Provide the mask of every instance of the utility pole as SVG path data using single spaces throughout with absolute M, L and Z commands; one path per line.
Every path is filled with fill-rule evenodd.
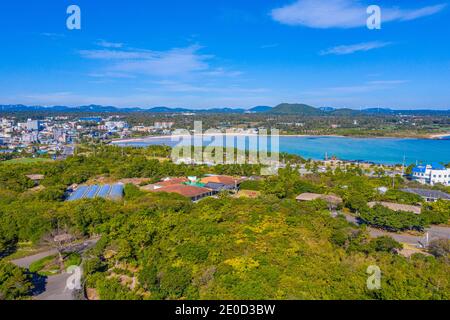
M 403 158 L 402 173 L 402 178 L 405 174 L 405 169 L 406 157 L 405 154 Z

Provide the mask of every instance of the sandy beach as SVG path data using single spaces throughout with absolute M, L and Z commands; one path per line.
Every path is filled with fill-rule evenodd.
M 440 139 L 446 137 L 450 137 L 450 132 L 447 133 L 435 134 L 430 135 L 429 138 L 432 139 Z

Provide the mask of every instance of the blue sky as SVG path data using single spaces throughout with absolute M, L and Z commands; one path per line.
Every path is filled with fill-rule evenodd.
M 101 104 L 128 107 L 176 106 L 197 108 L 218 107 L 249 107 L 259 105 L 275 105 L 282 102 L 301 102 L 320 107 L 327 106 L 356 108 L 375 107 L 390 107 L 398 109 L 450 109 L 450 1 L 444 0 L 386 1 L 366 0 L 226 0 L 166 1 L 46 0 L 5 0 L 0 2 L 0 104 L 63 105 Z M 369 30 L 366 26 L 366 7 L 373 3 L 382 8 L 382 30 Z M 82 21 L 81 30 L 68 30 L 66 26 L 66 8 L 72 4 L 80 5 Z

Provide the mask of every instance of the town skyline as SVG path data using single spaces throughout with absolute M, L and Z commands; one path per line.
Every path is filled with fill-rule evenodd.
M 450 74 L 449 42 L 444 41 L 448 24 L 449 10 L 447 1 L 422 1 L 395 5 L 386 1 L 376 1 L 382 10 L 382 30 L 369 30 L 365 24 L 368 1 L 333 0 L 322 1 L 320 6 L 313 6 L 311 1 L 261 1 L 256 5 L 233 1 L 209 3 L 205 1 L 187 4 L 180 1 L 150 4 L 134 1 L 129 6 L 103 1 L 92 3 L 82 0 L 76 2 L 81 9 L 81 30 L 68 30 L 66 25 L 68 1 L 35 3 L 2 3 L 0 13 L 1 41 L 5 49 L 0 54 L 0 104 L 51 105 L 77 106 L 90 104 L 123 107 L 148 107 L 160 106 L 202 109 L 225 107 L 247 109 L 256 106 L 274 106 L 283 102 L 308 104 L 316 107 L 359 108 L 425 109 L 448 110 Z

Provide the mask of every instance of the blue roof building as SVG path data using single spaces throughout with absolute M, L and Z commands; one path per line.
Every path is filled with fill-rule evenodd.
M 412 170 L 412 176 L 413 180 L 417 181 L 422 184 L 430 184 L 428 185 L 442 184 L 446 186 L 450 186 L 450 170 L 441 164 L 437 163 L 431 163 L 433 164 L 415 166 Z

